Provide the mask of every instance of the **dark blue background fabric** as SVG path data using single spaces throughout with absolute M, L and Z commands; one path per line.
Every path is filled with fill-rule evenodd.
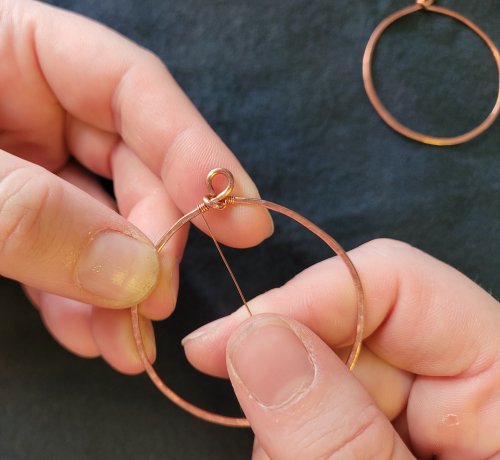
M 455 266 L 498 298 L 500 291 L 499 259 L 500 247 L 500 119 L 481 137 L 460 146 L 443 148 L 419 144 L 398 135 L 383 123 L 371 106 L 362 87 L 361 63 L 364 47 L 374 27 L 383 18 L 412 1 L 362 0 L 289 0 L 283 2 L 232 0 L 86 0 L 55 0 L 50 2 L 104 22 L 159 55 L 195 104 L 252 175 L 264 198 L 289 206 L 317 223 L 348 249 L 379 236 L 404 240 Z M 82 360 L 61 349 L 49 335 L 15 283 L 2 279 L 0 287 L 4 305 L 0 333 L 0 458 L 9 459 L 249 458 L 252 439 L 250 431 L 216 427 L 192 418 L 166 401 L 144 376 L 130 377 L 119 375 L 99 360 Z M 373 70 L 381 98 L 400 121 L 433 135 L 454 135 L 472 128 L 486 116 L 496 98 L 498 76 L 489 50 L 470 30 L 445 17 L 420 12 L 398 22 L 381 38 Z M 240 306 L 209 240 L 196 231 L 191 236 L 183 265 L 179 306 L 173 317 L 157 326 L 160 374 L 185 396 L 207 408 L 239 415 L 228 384 L 199 375 L 185 362 L 179 340 L 192 329 Z M 284 282 L 300 270 L 329 254 L 306 231 L 285 219 L 277 218 L 276 235 L 261 247 L 250 251 L 226 251 L 248 297 Z M 500 47 L 500 8 L 496 1 L 443 0 L 440 5 L 455 9 L 477 23 Z

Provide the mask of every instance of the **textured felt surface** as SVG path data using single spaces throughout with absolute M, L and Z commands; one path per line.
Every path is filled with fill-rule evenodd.
M 262 196 L 292 207 L 331 233 L 348 249 L 380 236 L 402 239 L 457 267 L 496 296 L 500 295 L 499 255 L 500 251 L 500 120 L 479 138 L 462 146 L 443 148 L 427 146 L 403 138 L 388 128 L 374 112 L 362 88 L 361 57 L 370 33 L 381 18 L 411 2 L 380 0 L 288 0 L 284 2 L 224 0 L 58 0 L 51 2 L 99 20 L 159 54 L 208 121 L 233 150 L 259 186 Z M 50 337 L 16 284 L 0 280 L 3 319 L 0 323 L 0 459 L 133 459 L 250 458 L 251 432 L 211 426 L 190 417 L 168 403 L 143 376 L 127 377 L 117 374 L 99 360 L 82 360 L 61 349 Z M 486 116 L 496 97 L 498 76 L 489 50 L 471 31 L 448 18 L 422 13 L 401 20 L 384 35 L 377 52 L 374 71 L 381 98 L 398 118 L 412 127 L 437 135 L 453 135 L 471 128 Z M 227 384 L 200 376 L 184 362 L 179 339 L 195 327 L 238 306 L 238 301 L 209 242 L 198 234 L 192 235 L 183 268 L 179 307 L 172 320 L 159 324 L 159 368 L 176 389 L 207 408 L 238 414 Z M 243 287 L 249 296 L 279 284 L 328 253 L 293 223 L 278 218 L 276 236 L 257 251 L 227 251 Z M 441 6 L 453 8 L 471 18 L 500 46 L 500 8 L 496 1 L 442 0 Z

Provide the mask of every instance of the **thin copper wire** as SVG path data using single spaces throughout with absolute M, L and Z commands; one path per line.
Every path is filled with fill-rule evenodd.
M 211 171 L 207 178 L 207 185 L 209 193 L 197 207 L 179 219 L 156 244 L 158 254 L 178 230 L 196 217 L 210 211 L 211 209 L 220 210 L 232 205 L 261 206 L 286 216 L 296 221 L 318 237 L 337 254 L 347 267 L 355 288 L 357 309 L 357 321 L 355 335 L 350 353 L 346 361 L 346 366 L 352 371 L 361 351 L 364 328 L 364 296 L 361 281 L 355 267 L 347 254 L 340 244 L 325 232 L 310 221 L 296 212 L 278 204 L 256 198 L 235 197 L 231 195 L 234 185 L 234 179 L 229 170 L 218 168 Z M 138 305 L 132 307 L 131 314 L 133 333 L 139 355 L 151 380 L 161 392 L 175 404 L 186 411 L 199 418 L 209 422 L 221 425 L 235 427 L 250 427 L 247 419 L 226 416 L 207 411 L 185 400 L 165 384 L 156 372 L 147 356 L 142 338 L 139 319 Z M 252 314 L 234 275 L 225 257 L 209 226 L 208 230 L 215 243 L 217 248 L 250 315 Z M 213 179 L 218 175 L 223 175 L 228 180 L 228 184 L 222 192 L 216 194 L 213 187 Z
M 456 145 L 468 141 L 482 133 L 491 126 L 500 113 L 500 53 L 491 39 L 475 24 L 467 18 L 453 10 L 433 5 L 435 0 L 417 0 L 415 4 L 397 11 L 380 22 L 373 32 L 367 44 L 363 58 L 362 72 L 365 89 L 374 108 L 383 120 L 393 129 L 404 136 L 426 144 L 442 146 Z M 462 23 L 478 35 L 488 47 L 493 55 L 497 66 L 499 83 L 497 98 L 492 109 L 483 122 L 468 132 L 452 137 L 436 137 L 415 131 L 400 123 L 385 107 L 378 96 L 374 86 L 372 72 L 372 62 L 375 48 L 378 41 L 383 33 L 391 24 L 405 16 L 423 10 L 448 16 Z
M 237 280 L 232 269 L 231 268 L 226 258 L 207 221 L 203 213 L 201 215 L 207 228 L 209 234 L 223 262 L 230 276 L 247 311 L 250 316 L 254 316 L 248 305 L 247 301 Z

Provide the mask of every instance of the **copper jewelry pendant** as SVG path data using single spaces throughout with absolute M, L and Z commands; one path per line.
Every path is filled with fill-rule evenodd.
M 209 212 L 218 212 L 229 206 L 262 206 L 270 210 L 284 215 L 296 221 L 318 237 L 343 261 L 348 270 L 355 288 L 357 307 L 357 323 L 355 335 L 350 353 L 346 361 L 346 366 L 352 370 L 360 353 L 362 344 L 364 320 L 364 296 L 360 278 L 352 262 L 342 247 L 330 236 L 310 221 L 294 211 L 280 205 L 262 199 L 239 197 L 231 195 L 234 187 L 234 178 L 230 171 L 220 168 L 211 171 L 208 175 L 207 180 L 208 194 L 198 206 L 178 220 L 165 234 L 156 245 L 156 249 L 159 254 L 172 236 L 183 226 L 199 215 L 204 219 L 203 214 Z M 155 370 L 146 354 L 140 328 L 138 305 L 131 308 L 131 316 L 134 336 L 140 357 L 150 378 L 160 391 L 175 404 L 195 416 L 212 423 L 235 427 L 249 427 L 247 419 L 226 416 L 207 411 L 185 400 L 164 383 Z M 229 272 L 244 304 L 251 316 L 251 311 L 221 250 L 205 219 L 209 232 L 225 265 Z M 217 175 L 225 176 L 227 183 L 225 189 L 218 193 L 214 190 L 213 181 Z

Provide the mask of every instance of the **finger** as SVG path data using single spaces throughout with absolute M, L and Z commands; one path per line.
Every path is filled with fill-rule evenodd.
M 171 253 L 162 251 L 160 255 L 160 271 L 157 285 L 150 295 L 140 303 L 139 308 L 140 314 L 152 320 L 162 320 L 168 317 L 173 311 L 176 304 L 179 285 L 179 270 L 178 261 Z
M 119 135 L 115 132 L 111 132 L 100 129 L 92 124 L 86 123 L 70 115 L 67 115 L 66 128 L 66 143 L 68 148 L 83 166 L 101 176 L 111 179 L 112 177 L 110 158 L 115 147 L 121 141 Z
M 253 447 L 252 456 L 252 460 L 271 460 L 270 458 L 264 450 L 261 445 L 257 438 L 255 438 Z
M 130 311 L 129 309 L 117 310 L 112 310 L 94 307 L 92 313 L 92 329 L 95 340 L 103 359 L 111 366 L 118 371 L 125 374 L 136 374 L 144 371 L 144 366 L 140 358 L 133 335 Z M 144 318 L 140 315 L 140 327 L 147 355 L 150 362 L 154 362 L 156 355 L 156 348 L 153 328 L 150 320 Z
M 91 315 L 92 307 L 87 304 L 51 294 L 27 287 L 23 287 L 31 300 L 39 309 L 43 321 L 50 332 L 59 343 L 73 353 L 82 357 L 91 358 L 99 356 L 100 352 L 93 335 L 91 324 Z
M 70 351 L 82 357 L 96 357 L 100 355 L 99 349 L 94 339 L 91 323 L 92 306 L 87 304 L 56 295 L 27 286 L 23 288 L 31 301 L 38 309 L 45 325 L 54 338 L 64 347 Z M 59 177 L 76 186 L 112 209 L 116 209 L 116 205 L 112 199 L 89 173 L 75 163 L 69 162 L 58 173 Z
M 412 374 L 394 367 L 373 353 L 366 345 L 362 350 L 353 372 L 371 396 L 379 408 L 389 420 L 393 420 L 406 407 L 413 380 Z M 191 339 L 187 338 L 183 343 L 187 357 L 191 364 L 199 370 L 215 377 L 228 378 L 228 372 L 226 363 L 220 360 L 221 343 L 212 341 L 211 337 L 207 342 L 201 337 Z M 238 327 L 235 323 L 234 327 L 228 328 L 228 331 L 233 331 Z M 347 355 L 350 350 L 345 348 L 343 355 Z M 222 342 L 226 344 L 227 340 L 223 338 Z
M 362 385 L 372 398 L 381 412 L 391 421 L 395 419 L 406 407 L 414 379 L 413 375 L 389 364 L 375 354 L 366 346 L 362 351 L 353 370 L 353 374 Z
M 160 180 L 146 168 L 136 156 L 121 143 L 116 149 L 112 158 L 112 168 L 118 178 L 114 181 L 115 193 L 121 214 L 143 231 L 153 241 L 157 241 L 164 232 L 177 220 L 179 213 L 173 205 Z M 151 319 L 157 320 L 166 318 L 173 310 L 177 299 L 178 281 L 178 263 L 181 258 L 187 236 L 188 228 L 184 227 L 171 240 L 160 255 L 160 271 L 157 285 L 151 294 L 143 302 L 140 307 L 142 314 Z M 111 208 L 116 210 L 116 204 L 92 176 L 81 167 L 73 163 L 69 163 L 57 174 L 62 178 L 78 187 Z
M 436 457 L 444 459 L 492 459 L 500 456 L 500 441 L 498 423 L 500 412 L 500 356 L 497 356 L 496 362 L 487 368 L 473 374 L 468 373 L 450 382 L 450 378 L 420 376 L 416 378 L 408 401 L 407 418 L 412 443 L 418 456 L 422 458 Z
M 35 16 L 30 17 L 24 12 L 40 8 L 33 2 L 4 1 L 1 5 L 0 26 L 2 33 L 2 45 L 0 49 L 0 57 L 3 64 L 0 68 L 0 148 L 38 164 L 52 171 L 56 171 L 67 161 L 68 155 L 64 140 L 64 129 L 65 117 L 64 112 L 40 71 L 37 59 L 33 34 L 39 19 Z
M 143 231 L 151 240 L 157 242 L 168 229 L 178 220 L 181 215 L 163 186 L 161 180 L 156 176 L 124 145 L 120 144 L 115 150 L 112 157 L 112 165 L 115 193 L 121 214 Z M 170 240 L 160 253 L 160 273 L 158 285 L 153 292 L 140 306 L 141 313 L 147 317 L 156 320 L 165 318 L 173 311 L 177 297 L 179 274 L 178 266 L 187 240 L 188 226 L 183 226 Z
M 74 14 L 40 4 L 29 2 L 7 2 L 5 8 L 10 10 L 3 15 L 15 19 L 5 22 L 3 34 L 15 45 L 16 55 L 4 80 L 9 94 L 16 95 L 28 89 L 28 96 L 20 102 L 12 96 L 2 103 L 7 107 L 15 107 L 16 127 L 29 129 L 37 156 L 44 145 L 48 151 L 44 128 L 49 122 L 56 127 L 49 133 L 56 150 L 65 150 L 61 134 L 65 118 L 60 107 L 74 118 L 103 132 L 117 133 L 121 138 L 164 183 L 177 208 L 185 213 L 198 205 L 205 194 L 205 176 L 213 167 L 225 167 L 232 171 L 236 180 L 236 193 L 246 196 L 258 196 L 257 189 L 236 158 L 207 124 L 159 60 L 150 53 L 103 26 Z M 272 223 L 267 211 L 259 207 L 233 207 L 210 217 L 213 231 L 223 243 L 235 246 L 247 246 L 259 243 L 272 232 Z M 99 174 L 108 175 L 110 159 L 109 142 L 98 142 L 102 149 L 87 161 L 84 156 L 89 152 L 85 134 L 79 139 L 74 132 L 71 136 L 72 150 L 81 163 L 91 165 Z M 38 103 L 43 92 L 44 102 L 54 113 L 46 117 L 37 112 L 44 122 L 34 121 L 30 110 Z M 81 46 L 81 36 L 85 36 L 85 47 Z
M 376 406 L 368 394 L 326 344 L 309 330 L 295 321 L 272 315 L 260 315 L 245 322 L 229 340 L 227 352 L 227 363 L 232 384 L 242 408 L 263 448 L 271 459 L 330 458 L 413 458 L 393 429 L 392 425 Z
M 390 240 L 375 240 L 348 253 L 361 277 L 365 296 L 365 331 L 366 343 L 375 354 L 394 366 L 416 374 L 450 376 L 472 374 L 488 367 L 497 358 L 499 347 L 500 311 L 499 304 L 481 288 L 453 268 L 408 245 Z M 356 326 L 356 306 L 355 293 L 348 273 L 339 258 L 333 258 L 309 268 L 282 287 L 268 292 L 251 301 L 249 305 L 253 313 L 270 312 L 288 315 L 308 326 L 333 348 L 345 347 L 351 343 Z M 204 370 L 219 369 L 228 336 L 248 315 L 243 308 L 228 317 L 203 327 L 183 341 L 189 355 L 200 366 L 205 355 L 200 345 L 214 356 Z M 443 345 L 443 337 L 447 338 Z
M 393 425 L 400 437 L 407 446 L 412 450 L 413 448 L 411 441 L 408 425 L 407 415 L 407 411 L 403 410 L 395 420 L 393 420 Z
M 75 186 L 111 209 L 115 211 L 117 210 L 117 205 L 114 199 L 110 195 L 99 183 L 96 177 L 91 173 L 75 162 L 71 161 L 63 165 L 65 166 L 56 173 L 61 178 Z
M 133 374 L 143 370 L 142 364 L 138 362 L 135 343 L 132 339 L 130 324 L 130 311 L 125 314 L 119 311 L 100 312 L 100 307 L 87 306 L 88 320 L 86 324 L 87 330 L 81 332 L 91 334 L 98 354 L 103 356 L 106 361 L 115 369 L 129 374 Z M 116 204 L 89 173 L 77 165 L 70 163 L 61 170 L 59 174 L 62 178 L 75 185 L 111 208 L 116 208 Z M 160 286 L 165 277 L 165 264 L 169 261 L 169 257 L 163 257 L 160 262 L 159 284 L 145 302 L 152 298 L 162 300 L 160 295 L 169 289 Z M 146 319 L 142 323 L 147 335 L 149 356 L 154 359 L 155 350 L 154 337 L 151 325 Z M 69 342 L 79 342 L 81 339 L 75 330 L 75 335 L 66 337 L 65 344 L 74 345 Z M 67 299 L 61 298 L 60 302 L 56 305 L 57 298 L 52 305 L 53 309 L 65 309 Z M 59 335 L 62 328 L 64 332 L 64 325 L 54 323 L 52 331 Z M 143 176 L 135 179 L 145 179 Z M 67 317 L 69 312 L 65 312 Z
M 493 455 L 499 448 L 493 420 L 500 413 L 498 381 L 500 310 L 497 302 L 477 285 L 452 268 L 413 248 L 396 242 L 383 240 L 370 243 L 349 253 L 361 276 L 366 297 L 366 345 L 380 357 L 394 366 L 423 376 L 417 378 L 411 391 L 408 403 L 408 424 L 412 433 L 418 433 L 411 439 L 417 451 L 428 455 L 440 453 L 446 458 L 481 458 Z M 351 291 L 345 291 L 350 282 L 340 271 L 336 261 L 332 260 L 315 266 L 298 276 L 283 288 L 263 295 L 250 306 L 255 313 L 263 310 L 282 311 L 309 325 L 333 347 L 345 345 L 355 325 L 355 302 Z M 245 315 L 241 312 L 197 333 L 210 350 L 216 353 L 220 344 L 224 344 L 226 335 Z M 488 440 L 480 445 L 473 440 L 480 438 Z M 343 318 L 340 324 L 336 318 Z
M 43 169 L 0 150 L 0 273 L 30 286 L 86 303 L 112 307 L 132 305 L 147 297 L 156 284 L 159 270 L 159 262 L 154 249 L 148 239 L 137 229 L 123 218 L 87 194 Z

